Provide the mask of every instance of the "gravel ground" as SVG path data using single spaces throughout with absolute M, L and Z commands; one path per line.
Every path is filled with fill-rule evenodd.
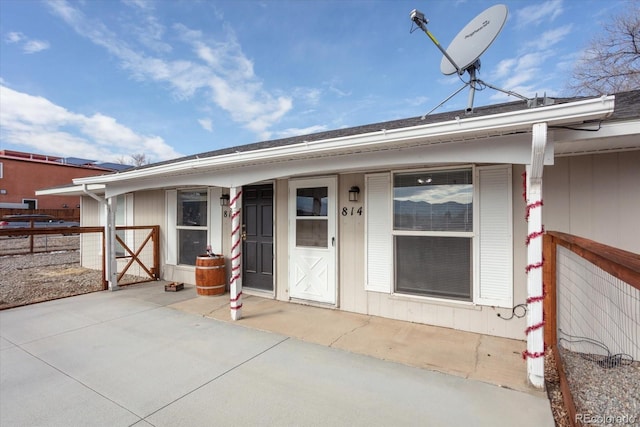
M 80 267 L 79 236 L 45 236 L 36 236 L 35 245 L 36 251 L 46 249 L 54 252 L 11 255 L 2 255 L 8 253 L 23 252 L 28 246 L 28 239 L 22 238 L 0 239 L 0 309 L 8 308 L 103 290 L 102 277 L 102 271 Z M 134 282 L 147 279 L 133 276 L 127 274 L 121 279 L 120 284 Z
M 583 424 L 597 426 L 620 426 L 629 425 L 636 426 L 640 425 L 640 361 L 609 359 L 599 356 L 569 351 L 560 347 L 560 353 L 564 363 L 568 381 L 576 407 L 577 416 L 583 416 Z
M 554 418 L 557 427 L 570 427 L 571 425 L 567 411 L 564 405 L 563 395 L 560 386 L 560 380 L 551 348 L 545 352 L 545 386 Z
M 61 252 L 17 255 L 0 257 L 0 309 L 12 307 L 97 291 L 103 289 L 101 272 L 80 267 L 79 262 L 79 250 Z

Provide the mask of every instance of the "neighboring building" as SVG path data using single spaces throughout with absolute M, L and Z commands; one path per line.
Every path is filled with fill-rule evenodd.
M 127 165 L 99 164 L 92 160 L 60 157 L 6 150 L 0 150 L 0 208 L 27 209 L 64 209 L 78 208 L 81 200 L 77 195 L 73 196 L 50 195 L 44 196 L 36 196 L 36 190 L 70 183 L 72 179 L 99 175 L 132 167 Z
M 195 284 L 195 258 L 211 245 L 214 253 L 224 254 L 231 282 L 231 310 L 242 305 L 237 291 L 277 299 L 521 340 L 525 339 L 524 331 L 531 319 L 512 317 L 513 307 L 533 297 L 539 304 L 542 292 L 541 273 L 534 279 L 533 271 L 542 264 L 541 245 L 533 244 L 544 228 L 575 234 L 636 253 L 640 251 L 640 232 L 636 224 L 640 215 L 640 90 L 607 97 L 555 99 L 553 104 L 529 109 L 523 101 L 477 108 L 474 113 L 450 112 L 235 147 L 144 166 L 116 174 L 74 180 L 75 194 L 90 191 L 93 197 L 82 196 L 82 225 L 105 224 L 109 206 L 118 206 L 116 225 L 161 225 L 161 277 L 165 280 Z M 239 213 L 224 204 L 240 195 Z M 532 357 L 542 354 L 541 340 Z M 530 198 L 523 200 L 525 181 Z M 108 255 L 115 264 L 115 252 Z M 535 368 L 540 376 L 541 362 Z

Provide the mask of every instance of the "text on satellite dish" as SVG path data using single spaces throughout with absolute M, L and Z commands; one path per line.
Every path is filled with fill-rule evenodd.
M 481 30 L 485 27 L 490 24 L 490 22 L 489 20 L 485 20 L 482 24 L 482 26 L 478 28 L 469 34 L 465 36 L 465 39 L 472 37 L 475 34 Z

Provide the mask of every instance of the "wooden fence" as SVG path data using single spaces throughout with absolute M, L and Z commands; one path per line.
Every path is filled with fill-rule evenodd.
M 117 244 L 120 252 L 116 256 L 118 263 L 117 281 L 119 286 L 150 281 L 159 280 L 160 274 L 159 262 L 160 250 L 158 224 L 149 226 L 116 226 L 116 233 L 122 232 L 124 236 L 116 235 Z M 81 245 L 80 251 L 99 256 L 99 263 L 92 263 L 91 268 L 102 270 L 103 283 L 106 290 L 107 284 L 106 271 L 104 227 L 49 227 L 45 228 L 17 228 L 0 230 L 0 239 L 27 238 L 26 244 L 17 252 L 6 252 L 1 255 L 9 255 L 32 254 L 49 250 L 33 246 L 35 236 L 86 234 L 91 233 L 96 233 L 100 235 L 100 241 L 92 245 Z M 123 279 L 131 270 L 135 265 L 144 277 L 134 281 L 123 283 Z
M 558 274 L 559 246 L 567 249 L 586 262 L 595 266 L 622 282 L 624 286 L 640 290 L 640 255 L 615 248 L 583 238 L 559 232 L 547 232 L 543 237 L 543 280 L 545 289 L 544 312 L 544 336 L 545 346 L 552 350 L 559 376 L 562 394 L 570 422 L 572 426 L 581 426 L 582 424 L 577 418 L 577 410 L 567 379 L 566 371 L 558 347 L 558 327 L 559 323 L 558 294 L 559 279 Z M 621 306 L 612 309 L 619 310 L 626 309 Z M 589 274 L 585 270 L 584 275 Z M 629 294 L 625 294 L 629 298 Z
M 80 222 L 80 208 L 50 209 L 26 209 L 4 208 L 0 208 L 0 219 L 6 215 L 28 215 L 39 214 L 50 215 L 58 219 L 68 221 L 73 221 Z

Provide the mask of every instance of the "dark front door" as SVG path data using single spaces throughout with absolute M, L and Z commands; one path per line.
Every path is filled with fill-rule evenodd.
M 273 187 L 271 183 L 264 185 L 243 186 L 243 216 L 243 286 L 260 290 L 273 291 Z

